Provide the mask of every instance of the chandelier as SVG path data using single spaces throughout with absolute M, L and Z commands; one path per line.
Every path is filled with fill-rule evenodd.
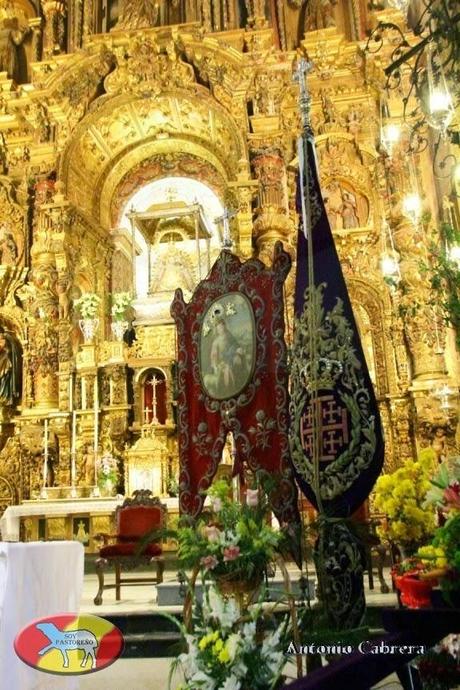
M 434 171 L 438 178 L 452 177 L 454 194 L 454 175 L 460 176 L 460 168 L 455 154 L 447 146 L 460 146 L 460 118 L 458 109 L 460 105 L 460 3 L 455 0 L 389 0 L 390 5 L 405 14 L 413 35 L 394 22 L 381 21 L 372 32 L 367 42 L 366 53 L 372 54 L 384 49 L 389 56 L 387 65 L 384 69 L 386 91 L 396 90 L 402 95 L 403 109 L 403 120 L 411 127 L 410 146 L 412 153 L 418 153 L 428 146 L 432 146 Z M 386 121 L 385 105 L 381 105 L 381 145 L 390 156 L 396 131 L 382 125 Z

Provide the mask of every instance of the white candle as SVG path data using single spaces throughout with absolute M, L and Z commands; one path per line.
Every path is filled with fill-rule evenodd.
M 73 374 L 74 373 L 70 372 L 69 379 L 69 413 L 72 412 L 73 408 Z
M 71 442 L 71 486 L 74 487 L 76 478 L 76 411 L 72 411 L 72 419 Z
M 95 474 L 95 481 L 97 476 L 97 467 L 98 441 L 98 384 L 97 373 L 94 379 L 94 452 Z
M 43 489 L 46 490 L 47 479 L 48 457 L 48 419 L 45 419 L 44 426 L 44 452 L 43 475 Z
M 84 376 L 82 376 L 81 381 L 81 392 L 82 390 L 81 401 L 82 409 L 85 410 L 86 408 L 86 380 Z
M 111 377 L 109 380 L 110 393 L 109 404 L 112 405 L 113 403 L 113 381 Z

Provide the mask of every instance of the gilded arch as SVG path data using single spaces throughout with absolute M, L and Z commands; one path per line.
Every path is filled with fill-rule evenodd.
M 352 304 L 359 304 L 368 316 L 371 325 L 370 330 L 375 361 L 376 385 L 376 392 L 379 397 L 390 394 L 396 390 L 396 380 L 395 361 L 391 351 L 390 327 L 391 317 L 391 306 L 389 295 L 379 290 L 378 286 L 356 277 L 350 277 L 347 281 L 349 288 Z
M 110 228 L 112 219 L 111 204 L 119 184 L 131 170 L 153 156 L 169 155 L 182 156 L 194 156 L 212 168 L 217 179 L 227 184 L 236 178 L 241 160 L 247 158 L 246 147 L 233 119 L 209 94 L 203 87 L 196 86 L 194 94 L 186 91 L 162 92 L 152 101 L 133 94 L 119 96 L 106 100 L 100 108 L 86 116 L 78 126 L 63 156 L 60 177 L 65 184 L 69 201 L 106 228 Z

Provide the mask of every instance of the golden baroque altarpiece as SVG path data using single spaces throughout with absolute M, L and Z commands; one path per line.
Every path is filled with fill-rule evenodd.
M 0 339 L 8 364 L 4 376 L 19 382 L 17 396 L 5 394 L 1 402 L 0 509 L 39 497 L 44 475 L 49 494 L 58 499 L 73 482 L 77 496 L 87 496 L 94 479 L 94 435 L 98 453 L 110 452 L 128 483 L 128 466 L 144 469 L 157 462 L 156 492 L 165 495 L 169 478 L 177 473 L 174 389 L 175 331 L 167 309 L 132 314 L 136 339 L 117 341 L 110 334 L 109 294 L 133 289 L 136 248 L 132 235 L 119 223 L 134 194 L 158 179 L 188 178 L 205 184 L 233 215 L 229 226 L 234 249 L 241 257 L 257 256 L 270 263 L 273 245 L 279 239 L 295 259 L 296 214 L 295 210 L 296 138 L 299 130 L 297 88 L 291 77 L 296 57 L 308 54 L 315 67 L 309 78 L 322 187 L 377 393 L 386 437 L 386 466 L 390 470 L 415 454 L 418 447 L 431 444 L 441 456 L 455 445 L 458 421 L 454 410 L 446 416 L 430 393 L 433 387 L 455 382 L 458 362 L 453 339 L 432 307 L 428 282 L 421 269 L 430 222 L 416 229 L 401 213 L 401 197 L 411 184 L 403 155 L 396 154 L 390 159 L 378 151 L 379 93 L 383 83 L 382 58 L 364 54 L 366 31 L 385 15 L 402 22 L 395 11 L 370 12 L 364 0 L 287 0 L 204 0 L 200 3 L 186 0 L 68 0 L 3 0 L 0 4 L 2 26 L 0 91 L 0 325 L 8 337 Z M 169 198 L 151 199 L 155 210 L 147 224 L 153 242 L 149 253 L 149 296 L 157 306 L 169 304 L 175 285 L 192 291 L 202 273 L 194 254 L 171 241 L 198 232 L 198 224 Z M 396 293 L 385 283 L 380 270 L 382 221 L 386 218 L 391 226 L 405 289 Z M 101 296 L 97 336 L 84 344 L 73 302 L 87 291 Z M 422 153 L 418 173 L 427 211 L 439 218 L 443 197 L 435 189 L 427 153 Z M 144 389 L 153 375 L 163 380 L 164 418 L 155 420 L 145 414 Z M 171 238 L 162 271 L 150 267 L 159 236 Z M 76 437 L 74 478 L 71 463 L 72 423 Z M 47 431 L 48 465 L 43 471 L 44 427 Z M 220 246 L 211 243 L 210 260 L 217 256 Z M 294 271 L 286 286 L 293 291 Z

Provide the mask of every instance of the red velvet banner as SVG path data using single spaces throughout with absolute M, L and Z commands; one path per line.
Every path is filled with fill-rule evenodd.
M 282 524 L 298 523 L 297 490 L 293 480 L 289 456 L 288 431 L 288 385 L 287 356 L 284 338 L 284 312 L 283 285 L 291 265 L 290 258 L 279 242 L 275 248 L 272 268 L 268 268 L 258 260 L 250 260 L 244 263 L 228 251 L 222 251 L 207 279 L 198 285 L 190 302 L 186 304 L 181 290 L 177 290 L 171 309 L 178 331 L 178 416 L 180 463 L 180 512 L 197 517 L 203 506 L 203 493 L 210 485 L 220 462 L 227 434 L 232 431 L 236 447 L 235 473 L 239 471 L 239 463 L 245 463 L 253 472 L 264 468 L 277 483 L 270 497 L 275 514 Z

